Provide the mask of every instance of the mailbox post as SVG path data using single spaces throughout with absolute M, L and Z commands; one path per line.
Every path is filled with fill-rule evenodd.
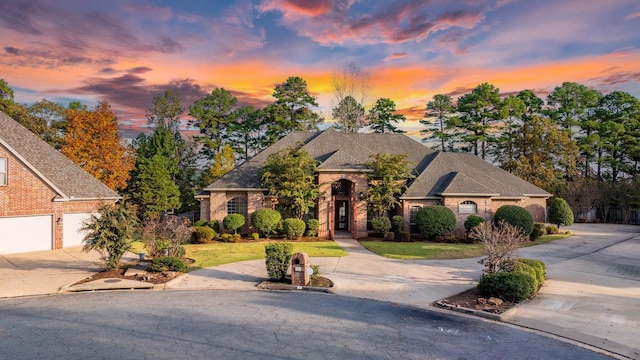
M 293 254 L 291 262 L 291 277 L 292 285 L 302 286 L 306 286 L 309 282 L 309 275 L 307 272 L 307 268 L 310 267 L 309 258 L 307 254 L 303 252 Z

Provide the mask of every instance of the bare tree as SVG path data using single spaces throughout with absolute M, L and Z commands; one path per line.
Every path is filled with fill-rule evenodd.
M 332 78 L 332 85 L 334 96 L 334 106 L 332 114 L 336 123 L 336 127 L 345 132 L 355 132 L 366 125 L 366 117 L 364 111 L 364 107 L 370 91 L 370 77 L 368 73 L 364 72 L 354 63 L 350 62 L 346 66 L 335 73 Z
M 165 215 L 158 219 L 153 219 L 149 220 L 143 229 L 142 234 L 142 241 L 150 256 L 154 257 L 161 256 L 166 248 L 168 256 L 175 256 L 179 257 L 183 255 L 183 251 L 182 244 L 186 243 L 191 237 L 193 230 L 189 219 L 184 218 L 173 215 Z
M 484 272 L 488 274 L 494 273 L 499 271 L 502 262 L 512 259 L 514 251 L 522 244 L 528 240 L 528 236 L 519 228 L 511 225 L 501 220 L 500 224 L 495 225 L 489 222 L 482 223 L 474 227 L 469 236 L 480 241 L 487 251 L 487 256 L 481 259 L 479 263 L 485 266 Z

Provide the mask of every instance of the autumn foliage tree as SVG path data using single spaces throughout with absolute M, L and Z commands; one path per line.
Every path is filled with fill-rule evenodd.
M 133 151 L 122 144 L 116 117 L 107 101 L 100 101 L 93 110 L 84 109 L 69 109 L 68 114 L 67 130 L 63 140 L 62 153 L 95 177 L 115 191 L 126 187 L 130 172 L 134 166 L 134 160 Z

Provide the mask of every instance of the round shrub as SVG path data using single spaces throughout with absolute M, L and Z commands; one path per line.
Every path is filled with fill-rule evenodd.
M 251 238 L 255 241 L 259 240 L 259 234 L 254 232 L 254 233 L 251 234 Z
M 313 237 L 317 236 L 319 227 L 320 225 L 319 221 L 316 219 L 309 219 L 306 224 L 306 229 L 307 236 L 309 236 Z
M 436 205 L 434 206 L 425 206 L 418 211 L 416 215 L 416 224 L 421 234 L 422 234 L 431 240 L 437 236 L 444 235 L 454 230 L 457 222 L 456 217 L 452 210 L 444 206 Z
M 261 232 L 268 238 L 270 234 L 275 232 L 281 219 L 281 214 L 277 211 L 272 209 L 262 208 L 264 209 L 259 209 L 252 213 L 251 218 L 251 223 L 255 228 Z
M 187 268 L 184 262 L 180 259 L 176 257 L 165 256 L 161 256 L 153 259 L 149 264 L 148 269 L 155 272 L 172 271 L 185 272 Z
M 206 224 L 206 226 L 210 227 L 212 229 L 217 232 L 220 230 L 219 223 L 219 221 L 214 219 L 215 220 L 209 220 Z
M 546 226 L 545 230 L 548 235 L 558 234 L 559 232 L 559 230 L 557 226 L 555 225 L 549 225 L 547 226 Z
M 207 226 L 208 221 L 206 220 L 202 219 L 197 221 L 193 224 L 194 227 L 198 227 Z
M 467 233 L 470 233 L 474 227 L 475 228 L 478 225 L 485 222 L 485 219 L 477 215 L 469 215 L 465 221 L 464 224 L 465 229 Z
M 241 214 L 236 214 L 238 213 L 234 214 L 230 214 L 226 216 L 223 220 L 223 225 L 226 230 L 233 231 L 235 235 L 237 233 L 237 229 L 241 228 L 245 223 L 245 217 Z
M 536 277 L 539 283 L 542 284 L 546 278 L 546 264 L 540 260 L 524 258 L 521 258 L 517 260 L 520 262 L 528 265 L 534 269 L 536 273 Z
M 287 273 L 292 256 L 293 246 L 291 243 L 273 243 L 265 245 L 265 253 L 266 257 L 265 259 L 267 271 L 270 278 L 279 281 L 283 280 Z
M 200 244 L 204 244 L 209 242 L 216 236 L 215 231 L 207 226 L 194 226 L 193 239 L 194 243 Z
M 519 206 L 515 205 L 502 205 L 496 212 L 494 216 L 494 223 L 498 226 L 502 220 L 511 225 L 522 229 L 525 235 L 529 235 L 532 233 L 534 221 L 532 215 L 525 209 Z
M 302 220 L 294 218 L 288 218 L 283 221 L 283 229 L 285 236 L 289 239 L 300 239 L 304 233 L 306 226 L 305 222 Z
M 394 215 L 391 220 L 392 224 L 392 230 L 394 233 L 396 237 L 401 237 L 400 236 L 404 230 L 404 219 L 402 216 L 398 215 Z
M 536 294 L 539 287 L 538 275 L 537 272 L 534 268 L 523 262 L 519 261 L 519 259 L 514 259 L 501 262 L 499 266 L 503 272 L 520 272 L 526 274 L 531 278 L 526 282 L 528 282 L 530 293 L 530 295 Z
M 224 242 L 232 242 L 233 238 L 233 234 L 231 234 L 225 233 L 220 236 L 220 240 Z
M 540 236 L 544 235 L 545 229 L 545 224 L 543 223 L 534 223 L 533 231 L 530 235 L 530 240 L 533 241 L 537 240 Z
M 380 235 L 382 236 L 386 234 L 391 228 L 391 220 L 387 217 L 374 217 L 372 220 L 372 226 L 375 231 Z
M 566 201 L 561 198 L 555 197 L 549 201 L 548 218 L 549 222 L 558 226 L 568 226 L 574 223 L 574 216 L 572 211 L 570 207 Z
M 521 272 L 500 272 L 496 273 L 483 275 L 480 279 L 477 289 L 480 294 L 487 296 L 498 297 L 504 300 L 517 302 L 527 299 L 530 294 L 530 276 Z

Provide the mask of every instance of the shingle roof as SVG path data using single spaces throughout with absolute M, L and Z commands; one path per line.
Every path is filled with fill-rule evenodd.
M 4 113 L 0 111 L 0 143 L 4 146 L 36 174 L 58 194 L 58 198 L 67 200 L 78 199 L 117 199 L 121 198 L 118 194 L 81 168 L 30 131 Z
M 318 170 L 332 170 L 338 171 L 343 170 L 365 169 L 366 162 L 370 161 L 370 155 L 385 151 L 394 154 L 407 153 L 409 161 L 415 164 L 418 169 L 422 169 L 425 156 L 433 152 L 432 150 L 409 137 L 401 134 L 372 134 L 342 133 L 330 128 L 318 133 L 293 132 L 265 150 L 208 186 L 203 190 L 226 189 L 258 189 L 260 185 L 258 174 L 269 155 L 290 146 L 302 143 L 303 149 L 319 162 Z
M 318 167 L 319 171 L 363 170 L 371 155 L 382 152 L 397 154 L 406 153 L 409 161 L 415 164 L 415 171 L 418 175 L 410 184 L 402 198 L 423 198 L 458 195 L 470 195 L 520 198 L 530 196 L 551 196 L 547 192 L 471 154 L 435 152 L 422 144 L 403 134 L 376 134 L 342 133 L 330 128 L 319 133 L 309 133 L 295 132 L 288 135 L 275 144 L 205 188 L 204 190 L 241 189 L 258 189 L 260 185 L 258 174 L 269 155 L 290 146 L 300 144 L 319 163 Z
M 521 198 L 531 196 L 551 196 L 547 192 L 471 154 L 463 153 L 450 153 L 438 152 L 431 156 L 421 174 L 412 182 L 402 198 L 417 198 L 436 197 L 444 195 L 462 194 L 471 195 Z

